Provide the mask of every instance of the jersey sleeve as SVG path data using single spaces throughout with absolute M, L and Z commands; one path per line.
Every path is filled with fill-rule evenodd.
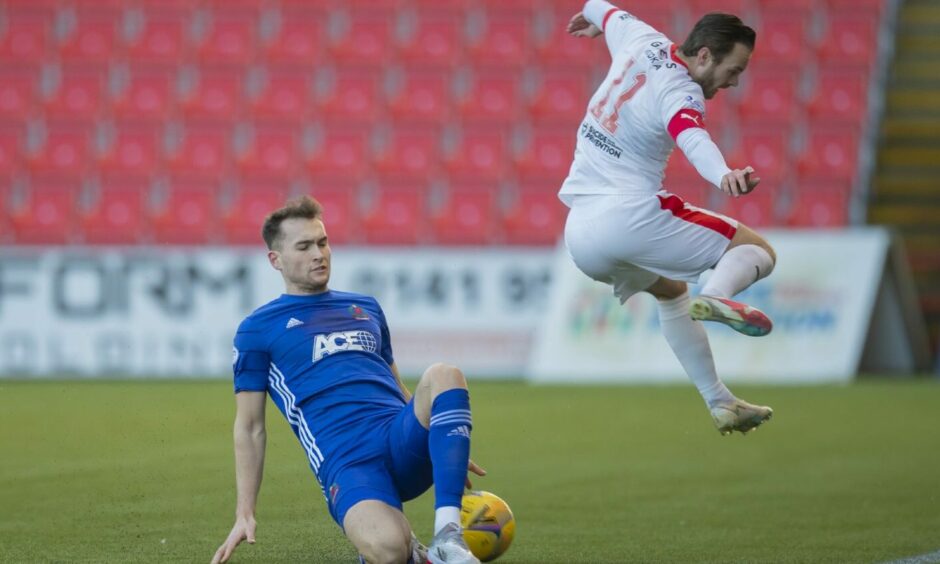
M 658 104 L 661 120 L 663 125 L 674 139 L 685 130 L 691 127 L 705 128 L 705 101 L 700 87 L 687 79 L 684 84 L 677 80 L 667 80 L 665 84 L 661 84 L 661 91 L 658 97 Z
M 380 328 L 381 338 L 382 344 L 379 353 L 381 357 L 385 360 L 387 364 L 391 366 L 394 362 L 394 357 L 391 342 L 390 332 L 384 312 L 376 299 L 375 303 L 375 307 L 378 314 L 378 321 Z
M 604 0 L 587 0 L 582 12 L 585 18 L 604 32 L 605 41 L 611 54 L 615 54 L 622 47 L 623 43 L 638 36 L 658 33 L 655 29 L 638 19 L 630 13 L 615 6 Z
M 233 356 L 234 389 L 235 393 L 243 391 L 266 391 L 270 364 L 270 356 L 259 328 L 253 326 L 250 319 L 246 319 L 239 327 L 234 339 Z

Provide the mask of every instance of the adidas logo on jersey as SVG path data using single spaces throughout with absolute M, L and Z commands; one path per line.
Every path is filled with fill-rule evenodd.
M 286 329 L 289 329 L 304 324 L 303 322 L 297 319 L 292 317 L 287 323 L 286 325 Z

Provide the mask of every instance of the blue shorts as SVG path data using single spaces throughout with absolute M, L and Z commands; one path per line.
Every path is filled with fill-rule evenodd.
M 432 467 L 428 444 L 429 431 L 420 424 L 414 412 L 413 398 L 395 417 L 389 419 L 386 424 L 377 429 L 376 438 L 384 443 L 384 455 L 345 466 L 336 471 L 328 484 L 323 484 L 327 499 L 327 504 L 331 515 L 341 528 L 347 511 L 358 502 L 366 500 L 379 500 L 402 511 L 402 503 L 417 497 L 426 491 L 433 483 Z

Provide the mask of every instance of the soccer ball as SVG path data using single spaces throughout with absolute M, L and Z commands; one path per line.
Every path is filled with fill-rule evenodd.
M 489 492 L 483 491 L 471 491 L 462 496 L 461 521 L 464 538 L 472 553 L 483 562 L 489 562 L 499 557 L 508 549 L 514 537 L 515 527 L 515 521 L 511 510 L 504 500 Z

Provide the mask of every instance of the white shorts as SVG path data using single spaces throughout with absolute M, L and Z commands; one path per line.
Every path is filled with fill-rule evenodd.
M 623 303 L 633 294 L 646 290 L 661 277 L 673 280 L 695 283 L 703 272 L 713 267 L 725 252 L 738 227 L 738 221 L 722 215 L 692 206 L 668 191 L 647 195 L 577 195 L 572 199 L 565 229 L 565 240 L 569 254 L 579 269 L 591 278 L 612 285 L 615 294 Z

